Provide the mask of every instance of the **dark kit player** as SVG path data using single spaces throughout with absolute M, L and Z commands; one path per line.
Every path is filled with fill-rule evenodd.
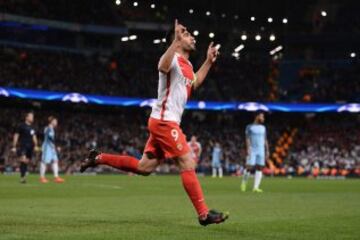
M 17 153 L 18 158 L 19 156 L 20 165 L 21 183 L 26 183 L 26 175 L 28 167 L 29 162 L 31 161 L 34 149 L 37 149 L 38 143 L 34 128 L 32 126 L 34 119 L 34 112 L 28 112 L 25 116 L 25 122 L 20 125 L 16 130 L 13 139 L 12 151 Z

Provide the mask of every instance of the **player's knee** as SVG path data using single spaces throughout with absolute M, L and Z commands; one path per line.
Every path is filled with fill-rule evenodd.
M 196 161 L 192 158 L 190 154 L 187 154 L 187 155 L 180 157 L 177 159 L 179 166 L 179 167 L 181 171 L 188 170 L 194 170 L 196 167 Z

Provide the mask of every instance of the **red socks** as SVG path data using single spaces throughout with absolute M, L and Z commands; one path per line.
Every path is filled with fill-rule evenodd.
M 97 163 L 107 165 L 121 170 L 135 173 L 139 173 L 138 168 L 139 160 L 133 157 L 124 155 L 117 155 L 111 154 L 101 153 L 98 157 Z
M 182 172 L 181 171 L 181 176 L 183 185 L 198 214 L 200 217 L 205 216 L 206 216 L 208 212 L 208 208 L 205 202 L 201 186 L 194 170 L 187 170 Z

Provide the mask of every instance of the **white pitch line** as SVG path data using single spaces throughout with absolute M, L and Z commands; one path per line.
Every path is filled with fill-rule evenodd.
M 119 186 L 110 185 L 98 184 L 82 184 L 82 186 L 86 186 L 95 187 L 104 188 L 119 189 L 123 189 L 123 187 Z

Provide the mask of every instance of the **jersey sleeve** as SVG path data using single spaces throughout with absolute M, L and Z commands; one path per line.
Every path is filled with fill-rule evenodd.
M 175 54 L 172 60 L 170 68 L 170 71 L 178 69 L 177 68 L 177 59 L 178 57 L 176 53 Z
M 177 64 L 177 54 L 175 53 L 172 59 L 169 71 L 170 72 L 174 70 L 176 70 Z M 159 71 L 160 74 L 166 75 L 168 74 L 161 71 Z

